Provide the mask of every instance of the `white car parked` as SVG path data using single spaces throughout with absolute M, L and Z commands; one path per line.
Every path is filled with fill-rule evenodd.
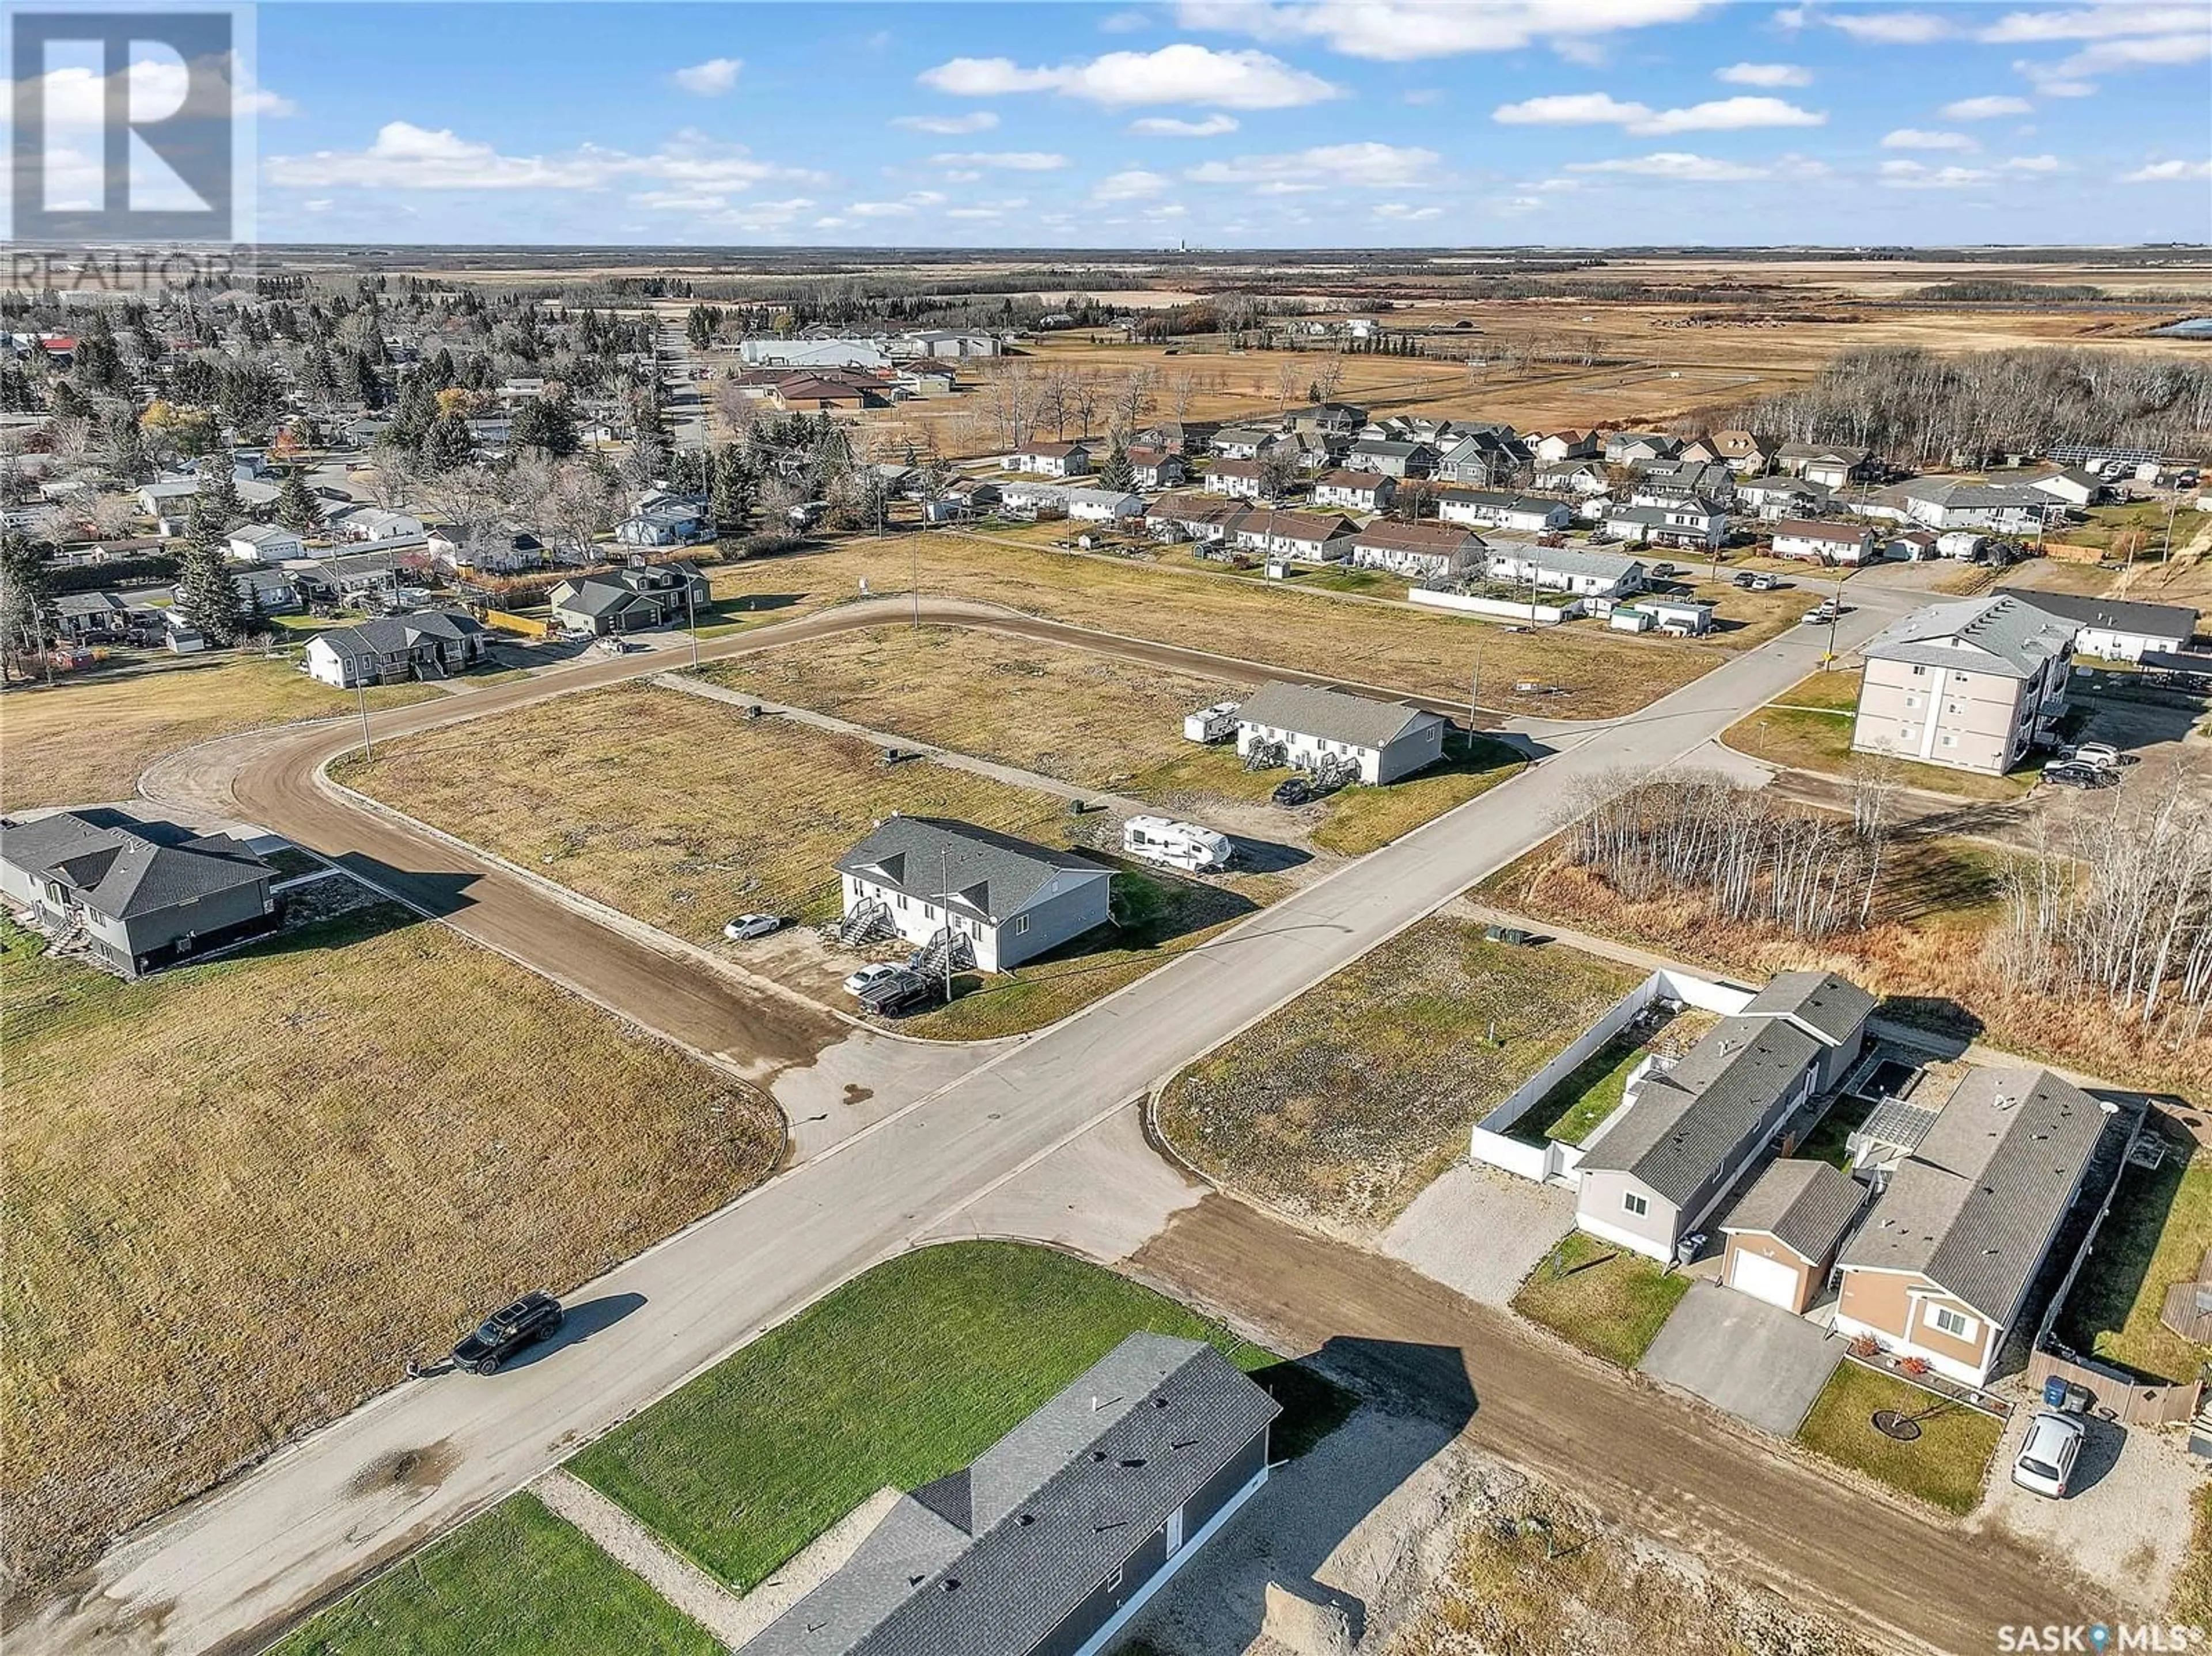
M 906 968 L 896 962 L 879 962 L 861 968 L 845 980 L 843 986 L 848 993 L 858 996 L 872 986 L 902 974 Z
M 2065 761 L 2094 766 L 2101 768 L 2117 768 L 2124 762 L 2122 755 L 2116 747 L 2106 743 L 2087 743 L 2062 750 L 2061 758 Z
M 723 929 L 724 937 L 733 942 L 750 940 L 770 935 L 782 926 L 784 921 L 781 916 L 757 913 L 741 914 L 726 924 Z
M 2063 1499 L 2086 1435 L 2085 1425 L 2078 1416 L 2046 1411 L 2034 1416 L 2012 1470 L 2013 1483 L 2051 1499 Z

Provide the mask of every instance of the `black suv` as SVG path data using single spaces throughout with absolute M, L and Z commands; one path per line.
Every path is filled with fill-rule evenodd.
M 564 1314 L 560 1302 L 546 1294 L 532 1292 L 492 1315 L 454 1347 L 452 1358 L 458 1368 L 483 1375 L 491 1375 L 506 1358 L 527 1345 L 551 1336 L 561 1327 Z

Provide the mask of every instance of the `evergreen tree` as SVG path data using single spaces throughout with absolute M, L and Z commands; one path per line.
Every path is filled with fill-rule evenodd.
M 203 544 L 196 526 L 190 545 L 180 559 L 177 606 L 210 644 L 227 646 L 238 641 L 244 611 L 226 549 L 219 539 L 213 545 Z
M 581 444 L 573 416 L 565 402 L 538 397 L 523 403 L 516 411 L 509 431 L 514 446 L 537 449 L 553 458 L 564 458 L 578 452 Z
M 725 445 L 716 455 L 710 485 L 710 513 L 719 530 L 738 530 L 750 516 L 757 500 L 757 478 L 736 444 Z
M 426 432 L 420 452 L 426 465 L 433 473 L 442 474 L 474 463 L 478 457 L 477 440 L 466 416 L 456 410 L 436 417 Z
M 1122 440 L 1117 434 L 1114 440 L 1100 474 L 1100 483 L 1103 488 L 1120 493 L 1128 493 L 1135 488 L 1134 472 Z
M 46 562 L 35 543 L 24 533 L 9 531 L 0 535 L 0 680 L 10 668 L 20 670 L 24 658 L 41 649 L 53 629 L 53 610 Z
M 230 531 L 244 519 L 246 514 L 234 477 L 228 457 L 218 452 L 202 460 L 203 478 L 192 500 L 188 532 L 197 542 L 202 536 L 200 526 L 204 518 L 210 543 L 220 549 Z
M 312 534 L 323 525 L 322 505 L 306 482 L 304 470 L 296 468 L 288 472 L 280 490 L 276 509 L 278 520 L 284 526 L 302 536 Z

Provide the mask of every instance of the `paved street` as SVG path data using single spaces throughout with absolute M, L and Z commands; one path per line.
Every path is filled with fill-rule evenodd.
M 514 1489 L 750 1336 L 995 1191 L 1145 1089 L 1544 838 L 1611 772 L 1671 763 L 1809 670 L 1827 639 L 1806 628 L 1741 656 L 1635 716 L 1577 733 L 1522 775 L 1284 901 L 1053 1030 L 994 1052 L 966 1074 L 916 1095 L 723 1210 L 577 1292 L 574 1301 L 635 1294 L 642 1305 L 575 1347 L 489 1381 L 453 1375 L 396 1390 L 120 1546 L 79 1580 L 74 1598 L 25 1629 L 13 1649 L 177 1652 L 249 1646 L 378 1565 Z M 351 738 L 320 726 L 270 750 L 234 785 L 240 814 L 359 866 L 481 939 L 641 1022 L 763 1076 L 787 1106 L 787 1081 L 856 1040 L 895 1077 L 904 1044 L 821 1027 L 823 1015 L 667 960 L 516 882 L 316 786 L 314 767 Z M 382 716 L 391 731 L 448 720 L 661 664 L 650 658 L 595 664 Z M 715 656 L 867 622 L 848 610 L 708 646 Z M 1835 1572 L 1869 1580 L 1892 1574 L 1899 1555 L 1866 1555 Z M 1870 634 L 1886 617 L 1869 606 L 1844 618 L 1844 646 Z M 1721 1441 L 1685 1443 L 1684 1453 L 1739 1460 L 1750 1452 Z M 1814 1520 L 1783 1508 L 1760 1520 L 1785 1526 Z M 1733 1481 L 1713 1477 L 1709 1498 L 1725 1507 Z

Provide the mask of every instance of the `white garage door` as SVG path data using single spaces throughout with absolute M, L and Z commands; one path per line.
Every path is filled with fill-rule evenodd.
M 1747 1251 L 1738 1250 L 1733 1256 L 1729 1281 L 1730 1286 L 1757 1299 L 1794 1311 L 1801 1280 L 1798 1271 L 1792 1266 Z

